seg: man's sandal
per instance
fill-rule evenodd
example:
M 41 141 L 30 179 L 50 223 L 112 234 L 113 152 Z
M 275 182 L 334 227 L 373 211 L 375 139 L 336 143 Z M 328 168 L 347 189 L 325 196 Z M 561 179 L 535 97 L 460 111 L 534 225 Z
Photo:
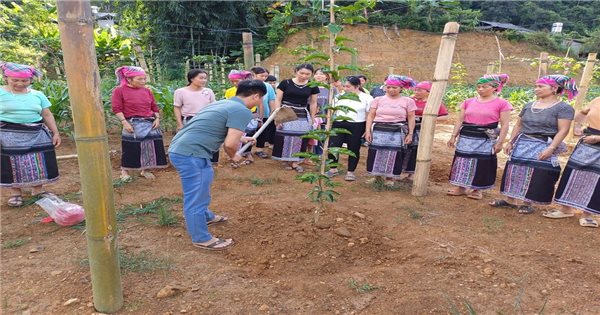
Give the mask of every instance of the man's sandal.
M 595 219 L 591 218 L 580 218 L 579 222 L 581 227 L 587 227 L 598 228 L 598 223 Z
M 217 215 L 216 215 L 213 220 L 207 222 L 207 224 L 208 226 L 216 224 L 224 223 L 228 221 L 228 217 Z
M 227 239 L 217 238 L 216 240 L 212 242 L 207 244 L 193 243 L 193 246 L 203 249 L 213 251 L 219 251 L 226 250 L 230 248 L 235 244 L 233 240 L 231 239 Z M 218 246 L 226 243 L 230 243 L 224 246 Z
M 553 209 L 542 213 L 543 216 L 547 218 L 556 219 L 569 218 L 574 216 L 574 214 L 572 213 L 565 213 L 561 211 L 556 209 Z
M 479 200 L 483 199 L 483 195 L 482 195 L 481 191 L 472 191 L 467 194 L 468 199 L 469 198 L 472 199 Z
M 535 209 L 532 206 L 528 205 L 522 205 L 518 207 L 518 213 L 521 214 L 530 214 L 534 213 Z

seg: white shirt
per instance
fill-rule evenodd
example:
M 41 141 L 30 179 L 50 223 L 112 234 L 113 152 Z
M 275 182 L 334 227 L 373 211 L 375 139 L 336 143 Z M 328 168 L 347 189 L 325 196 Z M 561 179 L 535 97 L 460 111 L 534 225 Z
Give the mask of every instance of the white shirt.
M 346 113 L 340 112 L 336 112 L 336 116 L 344 116 L 352 118 L 352 122 L 365 122 L 367 114 L 370 109 L 370 105 L 373 100 L 372 96 L 366 93 L 361 92 L 357 94 L 360 100 L 361 101 L 356 101 L 348 99 L 344 99 L 338 100 L 337 96 L 335 100 L 336 101 L 336 106 L 340 105 L 347 106 L 355 110 L 356 112 L 350 111 Z

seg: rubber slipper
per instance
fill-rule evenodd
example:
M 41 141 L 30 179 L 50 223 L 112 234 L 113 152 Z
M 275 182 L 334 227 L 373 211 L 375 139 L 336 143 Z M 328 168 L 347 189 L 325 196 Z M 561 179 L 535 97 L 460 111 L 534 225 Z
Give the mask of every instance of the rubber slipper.
M 535 209 L 532 207 L 528 205 L 522 205 L 518 207 L 518 213 L 521 214 L 530 214 L 534 213 Z
M 295 166 L 297 167 L 292 167 L 292 169 L 296 171 L 298 173 L 304 173 L 304 168 L 301 166 Z
M 334 171 L 330 170 L 326 172 L 325 175 L 330 178 L 334 177 L 340 174 L 339 173 L 338 171 L 332 172 Z
M 140 175 L 147 179 L 148 179 L 152 180 L 156 178 L 155 175 L 149 172 L 144 171 L 140 173 Z
M 468 199 L 469 198 L 472 199 L 479 200 L 483 199 L 483 196 L 481 192 L 479 191 L 473 191 L 467 194 Z
M 261 151 L 259 152 L 254 153 L 259 157 L 265 159 L 269 157 L 268 154 L 264 153 L 266 152 Z
M 132 181 L 132 177 L 129 175 L 121 175 L 120 178 L 121 181 L 125 183 L 128 183 Z
M 356 176 L 353 174 L 346 174 L 345 178 L 343 179 L 346 181 L 354 181 L 356 180 Z
M 386 180 L 384 184 L 384 186 L 391 188 L 393 188 L 395 184 L 394 181 L 388 180 Z
M 222 216 L 217 215 L 214 219 L 208 222 L 207 223 L 208 226 L 216 224 L 224 223 L 228 221 L 228 218 L 224 216 Z
M 572 213 L 565 213 L 559 210 L 555 209 L 548 211 L 543 213 L 542 215 L 547 218 L 555 219 L 559 219 L 572 217 L 575 215 Z
M 502 199 L 497 199 L 490 203 L 489 204 L 490 206 L 495 207 L 500 207 L 513 208 L 517 208 L 517 205 L 512 204 Z
M 11 207 L 19 207 L 23 205 L 23 200 L 21 195 L 13 195 L 12 197 L 11 195 L 7 201 L 7 205 Z
M 595 219 L 591 218 L 580 218 L 579 221 L 580 226 L 585 227 L 599 228 L 598 227 L 598 223 Z
M 231 239 L 227 239 L 217 238 L 216 240 L 206 245 L 198 243 L 193 243 L 193 246 L 203 249 L 208 250 L 215 251 L 219 251 L 226 250 L 230 248 L 235 244 L 233 240 Z M 222 244 L 229 242 L 227 241 L 231 242 L 228 245 L 220 247 L 216 247 Z

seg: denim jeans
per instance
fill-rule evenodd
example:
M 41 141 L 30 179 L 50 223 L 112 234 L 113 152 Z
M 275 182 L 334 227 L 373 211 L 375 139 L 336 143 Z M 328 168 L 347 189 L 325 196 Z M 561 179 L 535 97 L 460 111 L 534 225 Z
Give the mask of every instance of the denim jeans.
M 177 170 L 181 179 L 183 194 L 183 211 L 188 233 L 194 243 L 200 243 L 209 241 L 212 237 L 208 230 L 207 223 L 215 218 L 215 214 L 208 209 L 211 200 L 210 189 L 213 180 L 214 174 L 210 159 L 200 158 L 170 153 L 169 156 L 171 162 Z

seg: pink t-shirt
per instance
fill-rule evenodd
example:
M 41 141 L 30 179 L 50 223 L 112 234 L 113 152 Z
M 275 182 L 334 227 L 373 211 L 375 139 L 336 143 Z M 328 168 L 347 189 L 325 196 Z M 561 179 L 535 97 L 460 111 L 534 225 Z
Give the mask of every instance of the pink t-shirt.
M 194 116 L 201 110 L 211 103 L 215 102 L 215 96 L 213 91 L 209 88 L 203 88 L 198 91 L 193 91 L 185 87 L 176 90 L 174 94 L 174 106 L 181 107 L 181 112 L 184 117 L 189 116 Z
M 495 123 L 500 120 L 500 113 L 512 110 L 512 105 L 507 101 L 505 99 L 499 98 L 486 102 L 480 102 L 475 98 L 471 98 L 464 101 L 461 105 L 461 107 L 464 111 L 464 122 L 480 125 L 485 125 Z
M 403 96 L 396 98 L 391 98 L 387 95 L 373 99 L 369 108 L 376 109 L 375 122 L 397 122 L 406 121 L 408 112 L 415 111 L 417 107 L 413 99 Z

